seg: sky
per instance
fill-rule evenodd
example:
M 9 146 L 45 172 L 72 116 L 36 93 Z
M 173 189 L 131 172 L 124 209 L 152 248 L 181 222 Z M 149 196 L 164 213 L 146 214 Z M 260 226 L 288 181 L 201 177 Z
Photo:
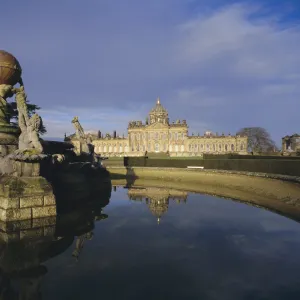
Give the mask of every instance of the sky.
M 0 49 L 8 51 L 17 57 L 23 69 L 23 79 L 29 101 L 41 107 L 40 114 L 46 126 L 48 137 L 59 137 L 75 132 L 70 121 L 77 115 L 85 131 L 96 130 L 111 133 L 115 130 L 121 135 L 127 133 L 128 122 L 134 120 L 144 120 L 159 95 L 162 105 L 168 109 L 170 120 L 186 119 L 189 127 L 189 133 L 202 134 L 207 130 L 220 133 L 235 134 L 240 128 L 258 126 L 266 128 L 279 145 L 282 136 L 299 133 L 300 89 L 300 0 L 253 0 L 249 1 L 213 0 L 62 0 L 43 1 L 37 0 L 1 0 L 0 34 L 1 38 Z

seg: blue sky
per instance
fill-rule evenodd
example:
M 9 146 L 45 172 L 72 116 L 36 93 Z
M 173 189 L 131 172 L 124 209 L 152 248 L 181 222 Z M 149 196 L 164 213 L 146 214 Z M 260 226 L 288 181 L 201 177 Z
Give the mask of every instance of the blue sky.
M 59 137 L 74 132 L 70 120 L 77 114 L 85 130 L 100 130 L 105 133 L 115 130 L 120 134 L 126 133 L 129 120 L 144 120 L 149 110 L 154 106 L 156 98 L 160 96 L 162 104 L 168 109 L 171 120 L 184 119 L 188 120 L 189 132 L 202 133 L 206 130 L 228 133 L 234 133 L 242 127 L 255 126 L 266 127 L 278 144 L 282 136 L 299 132 L 300 90 L 300 1 L 279 0 L 251 1 L 199 0 L 88 0 L 84 1 L 68 0 L 36 1 L 30 0 L 2 0 L 0 26 L 1 48 L 14 54 L 22 64 L 24 84 L 30 101 L 42 107 L 41 114 L 48 131 L 48 136 Z

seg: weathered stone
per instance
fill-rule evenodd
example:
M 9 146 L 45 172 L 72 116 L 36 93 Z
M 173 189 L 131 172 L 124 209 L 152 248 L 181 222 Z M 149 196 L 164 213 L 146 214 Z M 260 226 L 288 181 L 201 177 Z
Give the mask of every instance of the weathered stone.
M 20 239 L 19 232 L 12 232 L 8 233 L 4 232 L 0 232 L 0 241 L 7 242 L 5 243 L 12 241 L 18 241 Z
M 44 207 L 38 207 L 32 208 L 32 218 L 41 218 L 45 217 L 54 216 L 56 215 L 56 206 L 46 206 Z
M 32 215 L 31 212 L 31 208 L 11 208 L 13 209 L 9 209 L 3 210 L 5 209 L 0 209 L 0 217 L 2 221 L 13 221 L 22 220 L 31 219 Z
M 32 222 L 32 228 L 43 227 L 47 226 L 45 227 L 51 226 L 56 224 L 56 216 L 50 216 L 52 217 L 48 217 L 33 219 Z
M 46 226 L 48 227 L 44 227 L 44 236 L 46 237 L 50 237 L 55 235 L 55 226 Z
M 19 221 L 14 221 L 6 222 L 0 221 L 0 230 L 7 232 L 10 232 L 20 230 L 30 229 L 32 226 L 32 220 L 21 220 Z
M 13 161 L 15 170 L 16 170 L 14 174 L 18 177 L 35 177 L 40 176 L 40 162 L 22 161 Z M 21 155 L 20 157 L 17 155 L 16 154 L 16 159 L 21 158 L 23 159 L 25 158 Z
M 27 207 L 36 207 L 43 206 L 43 196 L 35 196 L 31 197 L 21 197 L 20 200 L 20 208 Z
M 6 209 L 13 208 L 20 208 L 20 199 L 17 197 L 10 198 L 6 197 L 1 197 L 0 195 L 0 208 Z
M 42 227 L 40 228 L 35 228 L 31 229 L 23 230 L 20 231 L 20 240 L 28 239 L 39 238 L 44 236 L 43 228 Z
M 0 209 L 0 220 L 2 221 L 6 221 L 6 210 L 1 208 Z
M 48 194 L 50 195 L 45 195 L 44 198 L 44 206 L 54 205 L 56 204 L 55 197 L 53 194 Z

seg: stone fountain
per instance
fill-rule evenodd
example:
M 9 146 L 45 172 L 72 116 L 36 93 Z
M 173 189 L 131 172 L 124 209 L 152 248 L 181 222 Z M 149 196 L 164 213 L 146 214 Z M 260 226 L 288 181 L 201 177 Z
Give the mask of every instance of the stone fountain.
M 27 97 L 22 78 L 22 70 L 17 58 L 5 51 L 0 51 L 0 221 L 14 221 L 56 216 L 57 212 L 57 204 L 55 198 L 55 185 L 59 185 L 69 181 L 71 176 L 80 184 L 85 184 L 89 189 L 94 186 L 88 186 L 87 182 L 97 186 L 93 182 L 108 172 L 102 168 L 91 144 L 82 137 L 83 130 L 76 116 L 73 121 L 77 134 L 80 138 L 79 153 L 71 143 L 64 143 L 43 141 L 38 134 L 42 123 L 41 117 L 37 114 L 30 115 L 27 106 Z M 18 114 L 18 126 L 11 123 L 8 101 L 10 97 L 15 97 Z M 82 182 L 78 182 L 79 177 Z

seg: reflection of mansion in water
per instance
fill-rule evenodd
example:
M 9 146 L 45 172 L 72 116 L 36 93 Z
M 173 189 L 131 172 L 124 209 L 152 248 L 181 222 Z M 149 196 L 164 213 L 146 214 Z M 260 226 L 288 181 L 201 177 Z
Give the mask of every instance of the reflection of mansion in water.
M 179 203 L 186 203 L 188 195 L 188 193 L 184 191 L 174 190 L 176 189 L 160 188 L 151 187 L 147 188 L 140 188 L 136 187 L 128 189 L 128 196 L 130 200 L 145 202 L 154 216 L 156 216 L 158 224 L 161 218 L 168 210 L 170 202 L 173 201 Z
M 171 156 L 199 156 L 205 153 L 236 153 L 247 154 L 247 137 L 237 135 L 233 136 L 224 134 L 220 135 L 207 132 L 202 136 L 188 135 L 188 126 L 186 120 L 179 121 L 170 123 L 167 110 L 162 106 L 158 97 L 156 104 L 149 114 L 144 123 L 141 121 L 131 121 L 128 125 L 128 137 L 124 137 L 117 136 L 116 131 L 111 135 L 107 134 L 103 136 L 100 131 L 96 134 L 88 134 L 94 145 L 96 153 L 107 156 L 142 156 L 146 152 L 167 153 Z M 78 147 L 79 143 L 76 139 L 76 135 L 70 135 L 67 139 L 72 141 L 74 145 Z

